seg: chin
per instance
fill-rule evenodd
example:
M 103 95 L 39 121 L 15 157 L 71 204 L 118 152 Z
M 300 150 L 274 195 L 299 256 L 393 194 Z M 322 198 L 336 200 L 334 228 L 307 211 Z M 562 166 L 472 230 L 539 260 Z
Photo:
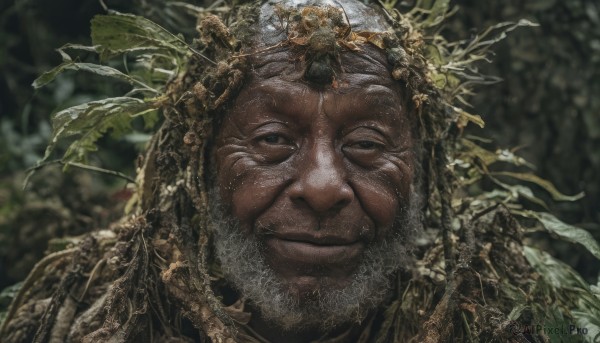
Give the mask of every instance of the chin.
M 349 286 L 352 280 L 350 276 L 342 280 L 337 279 L 333 279 L 329 277 L 319 277 L 302 276 L 289 279 L 280 279 L 285 288 L 285 291 L 299 303 L 299 305 L 313 301 L 318 301 L 321 294 L 326 294 L 336 290 L 342 290 Z

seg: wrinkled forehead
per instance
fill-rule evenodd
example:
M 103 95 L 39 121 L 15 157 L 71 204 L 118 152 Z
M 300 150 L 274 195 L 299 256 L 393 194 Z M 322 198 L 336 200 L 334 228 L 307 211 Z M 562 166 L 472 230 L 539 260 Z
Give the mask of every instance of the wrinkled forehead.
M 387 58 L 385 54 L 377 48 L 369 46 L 365 46 L 360 53 L 352 52 L 345 52 L 340 55 L 340 62 L 345 72 L 336 75 L 337 83 L 337 91 L 343 93 L 347 90 L 364 87 L 374 84 L 382 85 L 396 89 L 400 88 L 398 83 L 391 76 L 391 68 L 387 62 Z M 252 66 L 252 79 L 267 79 L 276 77 L 289 81 L 295 81 L 302 82 L 302 74 L 304 70 L 301 64 L 295 63 L 290 63 L 294 57 L 293 52 L 286 48 L 282 48 L 253 56 L 249 59 Z
M 258 38 L 256 42 L 259 46 L 271 46 L 287 39 L 286 22 L 275 9 L 279 6 L 285 9 L 298 10 L 308 6 L 315 6 L 324 7 L 329 6 L 342 9 L 345 17 L 352 30 L 357 31 L 382 32 L 390 31 L 391 27 L 386 18 L 381 8 L 368 6 L 361 2 L 356 0 L 288 0 L 284 1 L 278 0 L 270 0 L 261 6 L 259 17 L 259 23 Z

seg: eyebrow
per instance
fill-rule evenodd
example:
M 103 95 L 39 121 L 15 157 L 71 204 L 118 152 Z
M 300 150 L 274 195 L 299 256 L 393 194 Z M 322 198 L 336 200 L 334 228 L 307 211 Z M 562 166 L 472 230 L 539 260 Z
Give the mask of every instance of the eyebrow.
M 278 86 L 278 82 L 271 82 L 268 79 L 263 81 L 269 82 L 267 84 L 262 86 L 257 90 L 255 94 L 255 98 L 250 101 L 262 101 L 268 108 L 273 109 L 280 107 L 280 104 L 278 104 L 276 99 L 280 99 L 282 104 L 289 102 L 299 95 L 300 92 L 292 95 L 289 91 L 290 85 L 286 85 L 286 87 L 282 87 Z M 299 91 L 301 90 L 301 87 L 294 85 Z
M 376 105 L 387 105 L 390 107 L 397 107 L 393 100 L 397 100 L 402 105 L 402 97 L 398 93 L 386 86 L 378 84 L 370 84 L 365 90 L 366 95 L 365 100 L 367 104 Z

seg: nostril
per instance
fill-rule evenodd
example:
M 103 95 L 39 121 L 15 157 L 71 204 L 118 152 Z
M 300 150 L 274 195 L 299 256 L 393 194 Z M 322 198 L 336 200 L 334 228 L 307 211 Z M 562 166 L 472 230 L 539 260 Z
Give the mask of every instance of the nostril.
M 351 201 L 349 200 L 351 199 L 343 199 L 341 200 L 332 206 L 330 210 L 333 211 L 337 212 L 343 208 L 349 205 Z
M 337 202 L 334 206 L 339 207 L 343 207 L 348 205 L 353 200 L 354 196 L 354 192 L 352 188 L 347 184 L 343 184 L 338 191 L 338 198 L 339 198 Z
M 333 211 L 338 211 L 347 206 L 354 200 L 354 190 L 347 184 L 335 184 L 331 183 L 319 186 L 299 183 L 293 186 L 290 196 L 297 203 L 299 202 L 304 204 L 317 213 L 325 213 Z

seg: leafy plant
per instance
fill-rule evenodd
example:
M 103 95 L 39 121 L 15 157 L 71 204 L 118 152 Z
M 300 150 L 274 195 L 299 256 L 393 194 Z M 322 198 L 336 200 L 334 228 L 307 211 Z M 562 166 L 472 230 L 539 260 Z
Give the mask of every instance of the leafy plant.
M 97 141 L 109 132 L 118 137 L 132 133 L 131 123 L 137 117 L 143 118 L 146 127 L 152 127 L 160 119 L 158 112 L 162 102 L 165 98 L 163 91 L 167 82 L 178 75 L 184 62 L 189 55 L 197 52 L 184 41 L 182 37 L 176 36 L 149 20 L 139 16 L 111 12 L 107 15 L 97 15 L 92 21 L 92 46 L 68 44 L 57 50 L 63 58 L 63 63 L 42 75 L 33 82 L 33 88 L 40 88 L 51 82 L 59 75 L 68 70 L 83 71 L 129 83 L 133 88 L 123 96 L 91 101 L 59 111 L 52 116 L 53 134 L 44 156 L 32 170 L 32 172 L 46 163 L 58 162 L 66 166 L 71 165 L 85 168 L 88 154 L 97 150 Z M 74 60 L 67 52 L 72 50 L 96 53 L 102 61 L 109 61 L 118 56 L 123 56 L 123 71 L 111 66 Z M 75 137 L 59 160 L 48 162 L 58 143 L 68 137 Z

